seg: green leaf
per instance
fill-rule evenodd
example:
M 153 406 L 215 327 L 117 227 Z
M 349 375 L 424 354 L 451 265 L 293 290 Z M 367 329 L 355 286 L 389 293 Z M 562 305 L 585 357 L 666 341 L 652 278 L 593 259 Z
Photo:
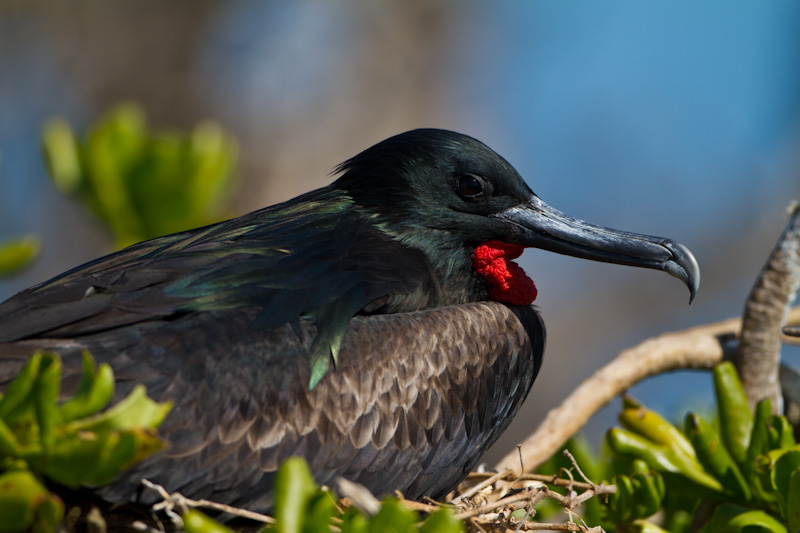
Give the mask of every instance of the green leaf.
M 769 424 L 774 431 L 769 434 L 773 437 L 770 443 L 770 449 L 789 448 L 796 445 L 793 428 L 787 419 L 783 416 L 777 415 L 772 415 Z
M 367 533 L 369 525 L 366 517 L 355 509 L 347 509 L 342 517 L 341 533 Z
M 141 222 L 134 209 L 130 195 L 126 185 L 126 176 L 131 173 L 146 148 L 146 122 L 143 113 L 139 107 L 133 104 L 123 104 L 113 109 L 93 127 L 86 142 L 87 187 L 87 199 L 97 214 L 110 225 L 116 236 L 120 245 L 134 244 L 142 234 Z
M 635 533 L 670 533 L 666 530 L 661 528 L 650 522 L 642 520 L 638 520 L 633 523 L 631 528 L 625 530 L 626 532 Z
M 16 457 L 19 450 L 19 442 L 11 429 L 10 429 L 0 417 L 0 459 L 7 457 Z
M 793 475 L 800 467 L 800 451 L 792 450 L 781 455 L 774 463 L 770 473 L 772 484 L 778 494 L 778 501 L 782 516 L 786 516 L 789 509 L 789 502 L 791 479 Z
M 742 472 L 756 499 L 770 503 L 776 502 L 776 495 L 771 485 L 769 472 L 758 468 L 758 460 L 759 456 L 766 454 L 770 451 L 770 439 L 769 435 L 771 424 L 771 402 L 768 398 L 756 404 L 753 427 L 745 462 L 742 466 Z
M 398 500 L 394 498 L 388 498 L 383 501 L 380 511 L 370 520 L 368 528 L 368 533 L 412 533 L 415 529 L 415 524 L 418 518 L 417 513 L 402 506 Z
M 30 529 L 32 533 L 48 533 L 57 531 L 64 517 L 64 505 L 57 495 L 51 493 L 48 497 L 43 500 L 37 508 L 33 523 Z
M 727 361 L 716 365 L 713 371 L 714 384 L 717 401 L 718 413 L 722 441 L 736 463 L 744 463 L 746 456 L 753 425 L 753 416 L 748 404 L 740 379 L 733 363 Z
M 652 471 L 647 473 L 637 473 L 631 476 L 634 490 L 634 516 L 637 518 L 646 518 L 653 515 L 661 509 L 665 494 L 665 485 L 663 479 L 658 472 Z
M 649 465 L 651 469 L 663 472 L 670 472 L 682 475 L 698 484 L 716 491 L 722 491 L 722 486 L 716 479 L 705 472 L 699 463 L 688 462 L 677 458 L 673 450 L 656 444 L 631 432 L 617 428 L 612 428 L 607 434 L 607 441 L 611 449 L 616 453 L 631 455 L 644 461 Z
M 112 369 L 109 365 L 103 364 L 96 372 L 94 362 L 88 352 L 83 352 L 83 375 L 75 395 L 60 406 L 60 416 L 65 423 L 92 415 L 100 411 L 111 401 L 114 391 L 114 381 Z
M 172 407 L 172 402 L 158 403 L 146 396 L 146 388 L 142 385 L 136 385 L 127 397 L 107 410 L 97 414 L 71 422 L 65 426 L 66 431 L 92 431 L 96 432 L 133 430 L 142 427 L 151 428 L 159 426 Z
M 726 448 L 723 444 L 717 431 L 703 420 L 699 415 L 690 412 L 686 418 L 686 431 L 696 451 L 698 458 L 704 469 L 722 483 L 724 491 L 738 500 L 750 500 L 751 494 L 742 474 Z
M 664 480 L 658 472 L 650 471 L 646 473 L 637 472 L 630 476 L 620 474 L 612 478 L 612 483 L 616 485 L 617 491 L 608 498 L 608 505 L 606 509 L 606 520 L 615 523 L 625 523 L 652 516 L 662 507 L 665 493 L 665 487 Z
M 786 509 L 785 518 L 788 526 L 788 530 L 796 532 L 800 530 L 800 469 L 795 469 L 791 474 L 786 497 Z
M 607 510 L 607 520 L 616 523 L 630 522 L 633 510 L 633 485 L 629 476 L 623 475 L 619 475 L 612 478 L 612 482 L 617 488 L 616 492 L 609 497 L 609 504 Z
M 39 255 L 41 251 L 41 243 L 38 238 L 29 235 L 15 240 L 10 240 L 0 244 L 0 276 L 4 276 L 13 274 L 24 268 L 34 261 Z
M 6 389 L 5 395 L 0 400 L 0 418 L 8 422 L 18 417 L 35 384 L 42 358 L 42 352 L 36 352 L 29 359 L 23 368 Z
M 70 487 L 77 487 L 82 485 L 101 486 L 110 482 L 117 474 L 133 465 L 160 448 L 162 444 L 153 430 L 136 429 L 127 431 L 103 431 L 99 432 L 77 431 L 60 435 L 46 456 L 35 456 L 26 458 L 32 467 L 42 471 L 48 477 Z
M 276 520 L 275 530 L 281 533 L 302 533 L 307 504 L 317 489 L 317 485 L 305 460 L 299 457 L 289 457 L 278 469 L 275 480 L 275 499 L 274 512 Z
M 691 506 L 684 505 L 679 508 L 673 508 L 665 509 L 665 514 L 662 525 L 664 530 L 671 532 L 688 532 L 692 523 L 693 515 L 687 508 Z
M 787 533 L 786 529 L 776 518 L 761 510 L 752 510 L 726 503 L 718 506 L 709 522 L 702 528 L 701 532 L 706 533 Z
M 321 491 L 317 490 L 309 500 L 303 523 L 303 533 L 313 533 L 330 530 L 331 519 L 336 510 L 336 504 L 330 492 L 325 491 Z
M 189 509 L 181 515 L 184 522 L 183 532 L 187 533 L 233 533 L 233 531 L 199 511 L 195 509 Z
M 195 127 L 191 134 L 189 143 L 191 166 L 193 171 L 188 194 L 193 211 L 209 216 L 213 216 L 220 211 L 229 194 L 238 150 L 235 140 L 230 136 L 218 125 L 212 122 L 206 121 Z
M 57 355 L 44 352 L 33 391 L 34 400 L 39 432 L 39 441 L 46 452 L 54 442 L 56 425 L 60 419 L 57 403 L 60 390 L 61 360 Z
M 685 460 L 689 462 L 696 462 L 697 458 L 694 448 L 687 438 L 674 426 L 657 413 L 647 409 L 641 405 L 637 407 L 623 409 L 618 418 L 623 427 L 638 434 L 655 443 L 673 450 L 677 456 L 685 456 Z
M 63 504 L 42 485 L 30 471 L 24 470 L 15 470 L 0 474 L 0 532 L 9 532 L 22 531 L 32 526 L 37 519 L 37 515 L 41 515 L 37 521 L 42 524 L 57 524 L 63 517 Z
M 75 194 L 82 185 L 83 173 L 81 166 L 81 159 L 80 148 L 77 138 L 67 123 L 63 119 L 57 118 L 48 121 L 45 125 L 42 136 L 43 150 L 51 179 L 58 190 L 65 194 Z
M 452 511 L 446 508 L 441 508 L 428 516 L 419 529 L 419 533 L 463 533 L 465 529 L 464 523 L 456 517 Z

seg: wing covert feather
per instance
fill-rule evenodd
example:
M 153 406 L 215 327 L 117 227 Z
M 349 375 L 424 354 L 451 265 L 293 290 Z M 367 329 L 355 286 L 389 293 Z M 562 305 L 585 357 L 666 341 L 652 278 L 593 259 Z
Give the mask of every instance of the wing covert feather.
M 150 458 L 102 493 L 115 501 L 131 499 L 142 476 L 165 485 L 167 489 L 258 510 L 270 507 L 272 476 L 280 461 L 292 455 L 306 456 L 321 483 L 330 483 L 337 474 L 361 483 L 380 495 L 400 488 L 408 497 L 441 496 L 454 487 L 505 428 L 526 396 L 538 370 L 545 337 L 542 323 L 534 308 L 511 308 L 491 301 L 409 313 L 353 317 L 342 342 L 339 365 L 310 392 L 306 386 L 311 370 L 306 354 L 315 333 L 314 322 L 302 320 L 300 338 L 289 324 L 266 331 L 231 326 L 251 321 L 258 308 L 207 312 L 188 320 L 146 324 L 127 334 L 101 332 L 76 341 L 42 340 L 39 345 L 64 353 L 65 367 L 79 373 L 79 350 L 87 346 L 98 359 L 110 362 L 121 385 L 118 395 L 125 394 L 135 382 L 143 382 L 151 395 L 176 402 L 160 431 L 171 444 L 165 452 Z M 38 344 L 36 340 L 0 345 L 0 380 L 16 355 L 18 363 Z M 206 347 L 210 338 L 218 345 L 231 347 L 228 354 L 208 353 Z M 486 399 L 482 406 L 476 403 L 478 395 Z

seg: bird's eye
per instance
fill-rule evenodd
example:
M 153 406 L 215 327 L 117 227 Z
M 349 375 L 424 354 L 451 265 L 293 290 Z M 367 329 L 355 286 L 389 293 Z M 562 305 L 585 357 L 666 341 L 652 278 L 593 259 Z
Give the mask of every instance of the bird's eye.
M 456 184 L 456 189 L 459 195 L 466 200 L 474 201 L 484 199 L 488 192 L 487 184 L 484 179 L 472 174 L 466 174 L 458 177 Z

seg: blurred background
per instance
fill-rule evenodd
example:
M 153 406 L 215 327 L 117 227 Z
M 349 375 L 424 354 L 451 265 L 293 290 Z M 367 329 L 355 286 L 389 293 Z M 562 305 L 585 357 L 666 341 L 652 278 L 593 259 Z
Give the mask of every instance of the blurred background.
M 153 126 L 187 129 L 207 118 L 219 122 L 239 140 L 239 188 L 230 214 L 242 214 L 331 182 L 329 171 L 338 163 L 387 136 L 417 127 L 445 127 L 477 137 L 511 161 L 543 200 L 572 215 L 598 224 L 677 239 L 694 251 L 702 269 L 701 290 L 691 307 L 684 286 L 662 274 L 529 251 L 519 261 L 539 287 L 538 304 L 548 326 L 548 348 L 544 366 L 522 413 L 485 459 L 491 465 L 529 433 L 549 409 L 618 351 L 654 335 L 738 315 L 752 283 L 784 225 L 784 211 L 792 198 L 800 199 L 800 3 L 793 0 L 766 2 L 693 1 L 580 3 L 549 0 L 535 2 L 434 0 L 313 1 L 185 0 L 86 0 L 79 2 L 0 0 L 0 241 L 27 233 L 39 234 L 45 247 L 38 262 L 21 276 L 0 280 L 0 299 L 111 250 L 110 234 L 50 184 L 40 148 L 41 128 L 48 118 L 59 115 L 80 131 L 111 106 L 127 99 L 141 104 Z M 648 380 L 631 391 L 641 400 L 678 418 L 691 403 L 697 408 L 711 401 L 710 377 L 704 373 L 680 372 Z M 594 443 L 613 422 L 615 404 L 592 419 L 587 432 Z

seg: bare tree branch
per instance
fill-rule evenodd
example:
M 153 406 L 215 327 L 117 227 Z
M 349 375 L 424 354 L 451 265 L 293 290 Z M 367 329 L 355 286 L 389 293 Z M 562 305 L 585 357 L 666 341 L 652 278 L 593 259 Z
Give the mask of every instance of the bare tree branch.
M 550 411 L 543 422 L 521 445 L 522 460 L 526 471 L 532 471 L 555 453 L 573 435 L 579 431 L 596 411 L 607 404 L 616 396 L 644 378 L 672 370 L 691 368 L 710 368 L 723 359 L 726 351 L 726 341 L 733 340 L 741 329 L 742 319 L 735 318 L 724 321 L 679 332 L 667 333 L 647 340 L 636 346 L 621 352 L 612 361 L 586 380 L 559 406 Z M 498 462 L 495 468 L 501 470 L 512 469 L 519 473 L 520 458 L 516 449 Z M 800 323 L 800 306 L 791 310 L 786 320 L 790 324 Z
M 745 304 L 739 345 L 734 359 L 751 409 L 761 399 L 770 398 L 775 414 L 783 412 L 783 399 L 778 378 L 782 337 L 782 328 L 785 324 L 790 307 L 800 286 L 800 208 L 794 201 L 789 210 L 789 220 L 787 225 L 758 276 Z

